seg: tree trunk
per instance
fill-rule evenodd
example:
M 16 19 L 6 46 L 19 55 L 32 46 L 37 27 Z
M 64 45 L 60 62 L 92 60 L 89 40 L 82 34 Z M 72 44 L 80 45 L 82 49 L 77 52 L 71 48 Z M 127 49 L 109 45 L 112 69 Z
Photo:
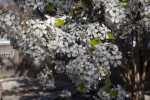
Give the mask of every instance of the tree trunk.
M 145 80 L 146 66 L 144 66 L 142 57 L 141 53 L 142 53 L 140 48 L 138 47 L 140 46 L 138 46 L 134 48 L 132 52 L 132 57 L 131 57 L 133 65 L 133 70 L 132 68 L 133 72 L 133 75 L 134 79 L 132 83 L 132 91 L 133 89 L 132 94 L 132 100 L 144 100 L 144 84 Z
M 128 56 L 127 50 L 125 50 L 123 49 L 127 46 L 125 44 L 124 47 L 121 47 L 124 55 L 124 60 L 123 60 L 125 65 L 129 67 L 128 68 L 130 69 L 126 70 L 125 74 L 124 79 L 123 79 L 127 86 L 128 88 L 129 86 L 129 92 L 131 92 L 131 100 L 144 100 L 144 92 L 145 94 L 144 90 L 145 86 L 144 85 L 146 73 L 146 69 L 148 61 L 146 56 L 145 58 L 147 59 L 145 59 L 141 58 L 141 53 L 142 55 L 140 48 L 136 47 L 132 50 L 130 54 Z
M 141 90 L 137 90 L 133 93 L 132 94 L 132 99 L 130 100 L 144 100 L 144 92 Z
M 150 59 L 150 53 L 148 47 L 148 46 L 150 42 L 150 36 L 148 27 L 143 25 L 144 26 L 139 26 L 135 28 L 132 32 L 132 34 L 130 39 L 122 40 L 117 39 L 117 42 L 123 54 L 123 61 L 126 67 L 127 65 L 128 69 L 129 70 L 124 70 L 124 74 L 123 79 L 126 84 L 126 85 L 131 93 L 131 100 L 144 100 L 145 86 L 146 71 L 147 67 L 148 67 L 148 63 Z M 137 44 L 133 45 L 133 43 L 134 42 Z M 129 41 L 129 43 L 127 42 L 125 41 Z

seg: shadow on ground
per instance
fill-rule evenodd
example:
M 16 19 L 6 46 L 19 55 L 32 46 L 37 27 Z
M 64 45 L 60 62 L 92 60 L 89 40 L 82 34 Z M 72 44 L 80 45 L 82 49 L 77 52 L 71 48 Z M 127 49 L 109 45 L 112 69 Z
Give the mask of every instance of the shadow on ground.
M 72 95 L 77 93 L 76 87 L 74 86 L 75 85 L 69 82 L 65 82 L 56 80 L 55 87 L 56 85 L 56 88 L 51 90 L 49 89 L 43 89 L 43 88 L 37 79 L 25 77 L 10 77 L 12 78 L 8 78 L 4 79 L 2 84 L 3 90 L 3 100 L 9 100 L 9 98 L 13 98 L 11 100 L 14 98 L 14 100 L 60 100 L 66 98 L 69 100 L 68 97 L 69 99 Z

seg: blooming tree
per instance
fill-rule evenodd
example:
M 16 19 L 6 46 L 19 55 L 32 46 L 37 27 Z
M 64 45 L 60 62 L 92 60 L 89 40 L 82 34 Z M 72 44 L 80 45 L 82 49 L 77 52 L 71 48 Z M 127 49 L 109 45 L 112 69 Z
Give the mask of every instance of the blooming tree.
M 0 10 L 0 32 L 1 36 L 6 35 L 7 33 L 7 38 L 10 39 L 11 43 L 13 47 L 21 52 L 29 54 L 34 58 L 40 57 L 42 62 L 41 66 L 44 66 L 44 70 L 39 73 L 38 77 L 42 84 L 44 86 L 48 88 L 54 88 L 54 77 L 53 70 L 56 70 L 57 73 L 66 73 L 70 77 L 72 81 L 78 88 L 79 92 L 87 92 L 95 88 L 96 90 L 98 87 L 98 83 L 106 78 L 106 86 L 99 90 L 98 95 L 95 99 L 106 97 L 106 100 L 114 96 L 121 95 L 117 97 L 125 96 L 125 92 L 120 92 L 123 91 L 119 85 L 117 89 L 112 90 L 106 89 L 110 87 L 109 80 L 110 72 L 111 74 L 110 68 L 119 66 L 126 69 L 126 76 L 128 73 L 126 80 L 131 81 L 129 73 L 132 72 L 132 68 L 129 67 L 134 65 L 134 69 L 139 68 L 136 63 L 138 58 L 134 59 L 133 57 L 140 54 L 135 53 L 133 49 L 139 48 L 142 44 L 138 36 L 144 36 L 141 34 L 148 34 L 149 22 L 149 12 L 149 0 L 126 0 L 122 1 L 116 0 L 52 0 L 14 0 L 16 1 L 8 0 L 0 0 L 1 7 Z M 139 98 L 138 100 L 142 99 L 143 93 L 142 95 L 141 90 L 138 90 L 135 95 L 133 92 L 133 99 Z M 139 73 L 134 70 L 135 78 L 134 82 L 140 82 L 140 79 L 136 80 L 137 77 L 139 77 Z M 125 50 L 124 45 L 131 47 L 130 49 Z M 131 64 L 132 65 L 128 65 L 129 61 L 128 57 L 132 59 Z M 132 48 L 133 52 L 129 52 L 126 50 L 131 50 Z M 149 63 L 148 62 L 147 57 L 146 60 L 145 64 Z M 142 73 L 144 81 L 145 74 Z M 142 96 L 137 97 L 141 92 Z M 128 85 L 133 85 L 132 82 Z M 132 8 L 133 4 L 136 6 Z M 131 38 L 132 40 L 126 41 Z M 148 65 L 144 65 L 144 68 Z M 147 46 L 146 44 L 143 45 Z

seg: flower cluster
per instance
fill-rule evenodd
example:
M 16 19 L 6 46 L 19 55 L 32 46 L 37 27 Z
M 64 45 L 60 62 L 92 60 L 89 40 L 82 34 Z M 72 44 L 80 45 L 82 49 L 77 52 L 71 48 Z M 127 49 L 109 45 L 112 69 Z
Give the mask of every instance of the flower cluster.
M 16 44 L 20 47 L 19 50 L 20 52 L 24 52 L 30 54 L 35 57 L 38 57 L 39 55 L 43 55 L 45 48 L 44 50 L 44 46 L 46 46 L 46 39 L 50 38 L 49 37 L 49 36 L 48 34 L 46 38 L 45 39 L 44 35 L 50 33 L 48 32 L 51 32 L 46 30 L 46 26 L 47 25 L 43 24 L 43 21 L 39 22 L 41 21 L 37 19 L 38 20 L 29 20 L 24 23 L 22 23 L 22 26 L 20 26 L 16 27 L 16 32 L 14 33 L 16 42 L 14 45 Z
M 96 63 L 103 66 L 109 66 L 110 64 L 114 66 L 115 67 L 116 67 L 121 64 L 122 54 L 119 50 L 118 52 L 118 48 L 117 45 L 114 45 L 110 43 L 104 42 L 106 43 L 102 43 L 98 45 L 96 45 L 96 50 L 94 52 L 95 58 L 96 56 L 95 61 Z
M 41 10 L 44 10 L 44 8 L 50 1 L 54 1 L 52 0 L 19 0 L 19 5 L 20 7 L 25 9 L 26 12 L 26 8 L 31 7 L 33 8 L 34 11 L 37 7 Z
M 32 7 L 34 11 L 35 9 L 39 8 L 39 10 L 44 11 L 44 8 L 50 4 L 54 6 L 56 8 L 58 9 L 56 10 L 63 11 L 61 10 L 68 11 L 69 11 L 69 8 L 73 7 L 73 1 L 67 0 L 28 0 L 22 1 L 24 0 L 18 0 L 19 2 L 19 6 L 25 10 L 26 13 L 26 8 L 31 7 Z
M 121 85 L 117 85 L 117 86 L 118 87 L 113 89 L 118 91 L 117 99 L 120 100 L 124 100 L 124 98 L 125 98 L 127 93 L 126 93 L 125 89 L 122 88 Z
M 4 9 L 0 9 L 0 23 L 1 21 L 0 27 L 4 29 L 7 28 L 14 27 L 16 23 L 17 24 L 19 22 L 15 22 L 19 20 L 15 18 L 17 18 L 13 13 L 13 11 Z
M 66 65 L 66 70 L 68 75 L 77 86 L 81 84 L 84 84 L 85 88 L 84 86 L 85 91 L 91 90 L 92 86 L 97 87 L 98 81 L 104 79 L 105 77 L 108 73 L 110 69 L 109 63 L 110 63 L 115 66 L 120 65 L 121 63 L 120 59 L 122 58 L 121 54 L 122 53 L 118 52 L 118 47 L 115 45 L 107 43 L 102 43 L 98 45 L 96 45 L 95 51 L 90 55 L 81 55 L 79 56 L 75 59 L 71 61 L 70 61 L 68 65 Z M 112 49 L 112 53 L 111 51 Z
M 55 49 L 56 53 L 62 53 L 66 55 L 66 57 L 70 58 L 69 62 L 65 67 L 65 62 L 61 61 L 57 61 L 55 62 L 56 66 L 56 70 L 58 69 L 59 72 L 64 72 L 65 69 L 68 75 L 76 85 L 77 86 L 81 85 L 79 84 L 84 84 L 85 88 L 83 89 L 86 91 L 91 90 L 92 86 L 96 87 L 98 83 L 98 81 L 104 79 L 110 68 L 110 64 L 116 67 L 121 64 L 121 61 L 122 55 L 119 51 L 117 46 L 109 43 L 102 43 L 95 46 L 94 51 L 91 51 L 92 45 L 91 43 L 92 39 L 101 40 L 105 40 L 107 36 L 106 32 L 107 33 L 108 33 L 112 32 L 104 25 L 101 25 L 97 23 L 92 23 L 94 24 L 82 25 L 78 25 L 70 30 L 70 33 L 65 33 L 61 30 L 59 29 L 59 31 L 54 31 L 55 34 L 58 40 L 56 40 L 55 44 L 48 46 Z M 53 28 L 56 30 L 57 29 L 58 30 L 57 28 Z M 57 36 L 58 33 L 58 38 Z M 73 60 L 72 58 L 73 56 Z
M 149 0 L 139 0 L 141 3 L 145 4 L 149 4 L 150 3 Z
M 150 4 L 149 6 L 150 2 L 146 0 L 142 0 L 140 1 L 142 4 L 143 8 L 143 12 L 140 14 L 144 16 L 143 20 L 148 27 L 150 24 Z
M 112 35 L 111 31 L 108 27 L 103 24 L 97 22 L 93 23 L 83 24 L 85 25 L 75 23 L 71 23 L 66 25 L 69 29 L 63 29 L 59 23 L 65 23 L 66 16 L 65 15 L 58 18 L 53 17 L 46 15 L 47 19 L 43 20 L 37 19 L 38 18 L 33 19 L 29 19 L 25 20 L 18 24 L 17 18 L 13 14 L 12 12 L 8 13 L 2 12 L 0 15 L 2 16 L 1 21 L 2 22 L 1 26 L 4 30 L 8 25 L 10 28 L 10 32 L 13 33 L 11 39 L 11 44 L 15 47 L 21 52 L 27 53 L 31 55 L 35 58 L 38 57 L 48 60 L 48 62 L 55 66 L 50 67 L 55 67 L 55 70 L 59 73 L 65 73 L 71 78 L 73 83 L 77 86 L 83 84 L 84 88 L 83 91 L 89 91 L 94 87 L 96 88 L 100 80 L 104 79 L 110 70 L 111 65 L 112 66 L 116 67 L 121 64 L 122 55 L 117 46 L 117 45 L 110 43 L 106 42 L 107 39 L 109 39 L 109 35 Z M 40 0 L 28 0 L 24 1 L 20 1 L 22 5 L 21 5 L 25 10 L 28 6 L 32 6 L 34 11 L 38 6 L 42 11 L 48 2 L 54 3 L 54 7 L 57 2 L 58 6 L 62 2 L 66 4 L 68 8 L 71 1 L 64 0 L 66 1 L 58 0 L 55 1 L 51 0 L 42 1 Z M 46 66 L 43 70 L 38 76 L 43 85 L 50 88 L 54 87 L 54 78 L 52 74 L 52 70 L 49 68 L 50 66 Z M 120 8 L 115 8 L 117 9 L 113 9 L 111 13 L 121 12 L 121 10 L 117 10 Z M 51 59 L 45 59 L 49 56 Z M 105 1 L 102 2 L 107 5 Z M 117 24 L 119 22 L 114 20 Z M 58 1 L 62 1 L 59 4 Z M 109 11 L 104 13 L 110 13 Z M 93 43 L 94 40 L 97 43 Z M 118 5 L 114 7 L 119 7 Z
M 71 29 L 70 32 L 66 32 L 59 28 L 54 25 L 54 18 L 50 17 L 45 21 L 38 21 L 40 20 L 34 21 L 32 20 L 28 21 L 27 26 L 28 24 L 31 30 L 31 33 L 29 29 L 28 30 L 29 35 L 30 33 L 30 37 L 22 31 L 24 33 L 19 36 L 21 36 L 25 38 L 20 40 L 27 40 L 22 42 L 23 44 L 19 47 L 23 47 L 24 52 L 28 50 L 30 50 L 30 54 L 34 56 L 46 55 L 46 53 L 52 54 L 48 56 L 53 56 L 54 60 L 53 62 L 58 73 L 65 72 L 68 74 L 68 75 L 77 86 L 84 83 L 85 89 L 85 91 L 90 90 L 92 86 L 96 87 L 98 83 L 98 81 L 104 78 L 108 72 L 110 68 L 110 64 L 116 66 L 122 63 L 120 60 L 122 58 L 121 54 L 118 50 L 118 47 L 115 45 L 107 43 L 103 43 L 95 46 L 95 50 L 93 51 L 90 50 L 92 46 L 91 44 L 91 40 L 94 39 L 100 40 L 104 40 L 107 35 L 106 33 L 110 33 L 111 32 L 105 25 L 101 25 L 97 23 L 90 24 L 85 26 L 86 25 L 78 25 Z M 65 57 L 69 60 L 67 62 L 63 59 L 61 59 Z M 29 41 L 35 45 L 28 45 Z M 45 39 L 48 41 L 37 42 L 43 40 Z M 41 26 L 44 28 L 43 30 L 39 27 Z M 51 24 L 45 24 L 48 23 L 51 22 Z M 47 28 L 50 31 L 46 31 Z M 36 49 L 38 45 L 39 49 Z M 61 56 L 63 57 L 58 57 L 57 55 Z M 33 42 L 33 37 L 35 41 Z M 56 60 L 56 59 L 60 59 L 61 60 Z M 28 38 L 32 38 L 32 39 L 28 39 Z M 46 35 L 47 37 L 44 36 Z M 33 50 L 31 49 L 34 48 Z M 97 61 L 96 63 L 94 62 Z
M 83 55 L 78 57 L 74 60 L 70 61 L 68 65 L 66 65 L 66 69 L 68 76 L 73 80 L 71 81 L 77 85 L 75 86 L 79 86 L 80 84 L 84 84 L 84 90 L 82 91 L 86 91 L 91 90 L 91 86 L 94 86 L 96 88 L 98 83 L 99 77 L 98 69 L 92 61 L 94 59 L 91 59 L 91 56 L 87 55 Z
M 47 66 L 43 69 L 44 70 L 39 73 L 41 74 L 38 74 L 38 78 L 42 85 L 46 88 L 50 88 L 51 89 L 55 88 L 54 83 L 54 77 L 52 73 L 52 70 Z
M 121 85 L 117 85 L 117 88 L 114 87 L 114 88 L 113 87 L 110 93 L 107 93 L 101 89 L 97 92 L 97 95 L 98 97 L 96 97 L 94 96 L 94 98 L 96 100 L 102 99 L 102 100 L 111 100 L 112 98 L 117 98 L 115 100 L 125 100 L 125 97 L 126 97 L 126 90 L 121 87 Z M 113 94 L 113 92 L 117 92 Z M 115 94 L 115 95 L 114 95 Z
M 19 17 L 16 16 L 13 12 L 13 11 L 1 8 L 0 9 L 0 36 L 1 38 L 5 38 L 6 40 L 9 39 L 11 39 L 9 38 L 13 36 L 12 32 L 13 34 L 14 29 L 16 29 L 16 27 L 19 23 L 19 19 L 20 21 Z
M 79 25 L 76 27 L 71 29 L 71 34 L 75 37 L 76 35 L 76 39 L 79 39 L 77 40 L 84 42 L 82 43 L 86 43 L 87 46 L 91 47 L 91 40 L 93 39 L 100 40 L 104 40 L 106 37 L 107 33 L 109 33 L 112 31 L 108 29 L 104 24 L 100 25 L 99 23 L 91 23 L 89 24 L 83 25 Z
M 107 93 L 104 91 L 100 89 L 97 93 L 97 96 L 99 97 L 95 97 L 94 95 L 94 99 L 97 100 L 101 99 L 104 100 L 111 100 L 110 95 L 111 94 Z
M 86 91 L 91 90 L 94 85 L 95 88 L 98 84 L 98 81 L 104 79 L 110 68 L 110 65 L 116 66 L 121 64 L 120 58 L 121 60 L 122 56 L 119 51 L 117 46 L 109 43 L 103 43 L 96 45 L 95 44 L 94 51 L 91 50 L 92 46 L 93 47 L 91 43 L 92 39 L 101 40 L 105 40 L 107 36 L 107 32 L 108 33 L 112 32 L 104 25 L 100 25 L 99 23 L 95 23 L 86 25 L 78 25 L 71 29 L 69 33 L 64 31 L 60 28 L 54 25 L 55 19 L 56 18 L 50 17 L 47 20 L 43 21 L 37 20 L 39 19 L 33 20 L 28 20 L 24 23 L 22 23 L 22 27 L 16 27 L 16 30 L 18 30 L 15 34 L 16 43 L 14 44 L 18 44 L 20 52 L 21 51 L 27 53 L 33 56 L 34 57 L 42 56 L 44 60 L 45 56 L 49 56 L 53 57 L 53 61 L 52 62 L 50 62 L 55 64 L 55 69 L 56 69 L 58 73 L 65 72 L 67 73 L 70 78 L 71 78 L 73 83 L 75 83 L 78 87 L 80 84 L 84 84 L 84 91 Z M 66 57 L 68 60 L 67 62 L 59 57 L 57 57 L 57 55 L 61 56 L 62 54 L 62 58 Z M 60 59 L 61 60 L 56 60 L 56 59 Z M 46 75 L 48 74 L 44 74 L 42 75 Z
M 92 0 L 97 4 L 101 4 L 102 3 L 104 5 L 105 9 L 105 16 L 106 20 L 109 20 L 113 23 L 117 23 L 118 25 L 121 21 L 122 23 L 122 20 L 125 16 L 125 10 L 122 6 L 119 0 L 110 0 L 112 1 L 108 0 Z

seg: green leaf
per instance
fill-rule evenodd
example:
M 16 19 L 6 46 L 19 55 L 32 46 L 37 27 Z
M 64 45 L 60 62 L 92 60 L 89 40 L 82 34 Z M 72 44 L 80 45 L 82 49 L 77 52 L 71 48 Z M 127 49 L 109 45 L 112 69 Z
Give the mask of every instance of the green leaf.
M 32 27 L 34 24 L 31 24 Z
M 118 91 L 117 90 L 113 90 L 110 92 L 110 96 L 117 96 L 118 95 Z
M 95 45 L 97 45 L 103 42 L 99 40 L 92 39 L 91 43 L 95 48 Z
M 2 79 L 4 78 L 0 76 L 0 79 Z
M 82 92 L 85 87 L 84 83 L 83 83 L 79 85 L 78 84 L 77 90 L 80 92 Z
M 126 67 L 126 66 L 121 64 L 120 67 L 126 69 L 128 69 L 128 67 Z
M 64 20 L 60 19 L 55 19 L 55 23 L 54 24 L 58 26 L 60 26 L 64 24 L 66 22 Z
M 49 10 L 53 9 L 54 6 L 53 3 L 49 3 L 47 6 L 46 4 L 46 8 Z
M 127 3 L 123 1 L 121 1 L 121 4 L 125 6 L 127 6 Z
M 124 20 L 127 22 L 128 22 L 128 19 Z
M 109 33 L 107 33 L 107 39 L 115 39 L 114 35 L 113 35 Z
M 103 91 L 105 91 L 107 93 L 111 92 L 110 91 L 111 82 L 110 79 L 110 73 L 109 73 L 106 75 L 105 84 L 103 88 L 102 87 Z

